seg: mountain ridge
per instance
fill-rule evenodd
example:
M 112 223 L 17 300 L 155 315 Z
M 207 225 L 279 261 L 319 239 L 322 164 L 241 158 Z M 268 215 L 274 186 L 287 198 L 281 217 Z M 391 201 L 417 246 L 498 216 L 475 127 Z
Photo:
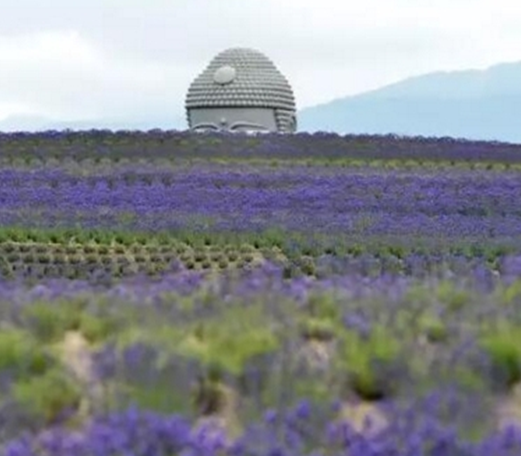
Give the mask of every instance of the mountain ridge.
M 304 131 L 332 131 L 342 134 L 352 133 L 375 134 L 398 134 L 410 136 L 451 136 L 470 139 L 521 142 L 521 67 L 521 62 L 512 62 L 495 65 L 483 70 L 440 71 L 412 77 L 363 93 L 335 99 L 328 102 L 304 109 L 299 112 L 299 128 Z

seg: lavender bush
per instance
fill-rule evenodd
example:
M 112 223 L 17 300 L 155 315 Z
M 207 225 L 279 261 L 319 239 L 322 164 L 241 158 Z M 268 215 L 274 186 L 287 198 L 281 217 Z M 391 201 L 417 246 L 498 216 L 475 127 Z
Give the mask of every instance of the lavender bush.
M 0 385 L 0 446 L 8 456 L 93 455 L 357 455 L 515 455 L 521 451 L 521 207 L 520 150 L 518 145 L 449 139 L 303 134 L 288 136 L 192 135 L 188 133 L 153 131 L 147 133 L 97 131 L 0 135 Z

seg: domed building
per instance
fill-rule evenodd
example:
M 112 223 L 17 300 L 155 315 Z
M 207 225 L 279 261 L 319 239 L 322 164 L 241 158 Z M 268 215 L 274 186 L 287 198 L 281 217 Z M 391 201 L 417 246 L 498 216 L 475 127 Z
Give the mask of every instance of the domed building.
M 189 128 L 195 131 L 220 130 L 236 131 L 295 132 L 297 127 L 296 114 L 296 105 L 292 89 L 285 77 L 281 74 L 272 61 L 259 51 L 245 48 L 232 48 L 219 53 L 190 85 L 186 99 L 186 112 Z

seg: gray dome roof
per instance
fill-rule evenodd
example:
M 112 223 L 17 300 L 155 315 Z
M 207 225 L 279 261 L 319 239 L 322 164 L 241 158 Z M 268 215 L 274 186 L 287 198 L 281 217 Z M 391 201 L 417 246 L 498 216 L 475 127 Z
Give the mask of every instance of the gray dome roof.
M 285 77 L 281 74 L 272 61 L 259 51 L 246 48 L 231 48 L 220 53 L 212 60 L 206 68 L 190 85 L 186 99 L 187 116 L 190 109 L 199 108 L 228 107 L 259 107 L 276 109 L 277 122 L 280 130 L 285 131 L 291 123 L 296 111 L 296 105 L 292 89 Z

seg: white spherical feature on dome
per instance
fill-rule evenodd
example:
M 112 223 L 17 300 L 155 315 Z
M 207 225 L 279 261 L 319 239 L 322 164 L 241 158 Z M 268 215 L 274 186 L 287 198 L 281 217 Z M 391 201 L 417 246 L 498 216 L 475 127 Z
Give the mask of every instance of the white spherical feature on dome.
M 236 75 L 236 71 L 234 67 L 228 65 L 224 65 L 216 70 L 213 76 L 214 82 L 221 85 L 225 85 L 231 83 L 235 79 Z

